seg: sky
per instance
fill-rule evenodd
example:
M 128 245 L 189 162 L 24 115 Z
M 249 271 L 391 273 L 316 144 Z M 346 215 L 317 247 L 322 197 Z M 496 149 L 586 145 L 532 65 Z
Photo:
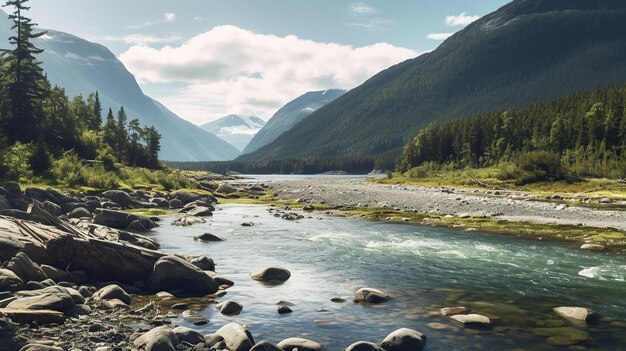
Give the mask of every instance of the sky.
M 360 1 L 326 0 L 233 0 L 31 0 L 29 16 L 43 28 L 63 31 L 104 45 L 112 51 L 136 77 L 144 93 L 161 102 L 181 117 L 199 125 L 229 114 L 255 115 L 267 120 L 281 106 L 308 91 L 336 88 L 349 89 L 356 87 L 381 70 L 434 49 L 450 35 L 508 2 L 504 0 L 400 0 Z

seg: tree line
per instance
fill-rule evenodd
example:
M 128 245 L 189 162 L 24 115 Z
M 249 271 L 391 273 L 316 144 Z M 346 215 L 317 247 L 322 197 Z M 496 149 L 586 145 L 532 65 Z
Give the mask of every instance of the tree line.
M 102 106 L 98 92 L 90 94 L 86 99 L 81 95 L 69 99 L 63 87 L 51 85 L 37 56 L 44 51 L 36 47 L 33 40 L 46 34 L 35 30 L 36 24 L 24 14 L 30 9 L 26 4 L 28 0 L 9 0 L 4 5 L 15 9 L 9 16 L 13 23 L 12 30 L 16 33 L 8 39 L 13 48 L 1 50 L 0 60 L 0 159 L 1 163 L 0 178 L 15 178 L 20 176 L 20 172 L 31 172 L 38 176 L 49 176 L 55 160 L 76 155 L 81 159 L 92 160 L 104 165 L 107 171 L 117 170 L 116 163 L 152 168 L 160 168 L 158 157 L 161 136 L 154 127 L 141 126 L 137 119 L 129 120 L 122 106 L 115 117 L 110 107 L 105 121 L 102 125 Z
M 624 178 L 626 174 L 626 86 L 613 86 L 587 93 L 581 93 L 558 99 L 548 103 L 538 103 L 525 107 L 490 113 L 468 118 L 461 118 L 442 123 L 433 123 L 420 130 L 416 137 L 405 146 L 402 159 L 398 166 L 399 170 L 405 172 L 429 163 L 450 164 L 456 167 L 487 167 L 522 159 L 530 154 L 544 158 L 556 158 L 569 173 L 580 176 Z

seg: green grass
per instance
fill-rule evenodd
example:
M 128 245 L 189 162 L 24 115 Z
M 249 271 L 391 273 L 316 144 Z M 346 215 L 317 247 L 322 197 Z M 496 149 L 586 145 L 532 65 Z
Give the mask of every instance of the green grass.
M 172 211 L 164 209 L 144 208 L 140 208 L 138 209 L 133 209 L 125 210 L 125 213 L 126 212 L 139 215 L 148 217 L 155 216 L 162 216 L 172 214 Z

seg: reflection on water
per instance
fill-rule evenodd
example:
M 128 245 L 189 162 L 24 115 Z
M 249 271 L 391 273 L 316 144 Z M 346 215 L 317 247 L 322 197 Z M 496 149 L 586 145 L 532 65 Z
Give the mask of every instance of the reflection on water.
M 222 205 L 207 224 L 188 227 L 173 227 L 166 218 L 155 233 L 165 252 L 179 252 L 194 255 L 208 255 L 216 261 L 218 273 L 236 282 L 224 298 L 232 299 L 244 305 L 242 314 L 232 317 L 222 316 L 212 305 L 202 306 L 201 315 L 211 321 L 201 329 L 208 334 L 229 321 L 248 324 L 256 338 L 277 342 L 287 337 L 297 336 L 314 339 L 330 350 L 343 350 L 348 345 L 359 340 L 379 342 L 390 332 L 403 326 L 423 331 L 429 338 L 427 350 L 471 350 L 482 349 L 515 350 L 574 350 L 580 347 L 596 350 L 615 350 L 626 344 L 626 282 L 626 257 L 582 250 L 566 244 L 539 242 L 437 228 L 375 222 L 336 217 L 306 218 L 298 222 L 289 222 L 269 214 L 266 207 L 249 205 Z M 464 328 L 445 317 L 432 314 L 441 307 L 461 305 L 491 318 L 493 325 L 485 330 Z M 551 312 L 553 307 L 564 305 L 590 307 L 605 317 L 599 323 L 589 326 L 574 325 L 557 317 Z M 267 286 L 252 280 L 248 274 L 254 270 L 273 263 L 287 267 L 292 273 L 291 279 L 283 285 Z M 394 298 L 388 303 L 380 306 L 365 306 L 352 303 L 353 291 L 364 286 L 383 289 Z M 225 238 L 224 242 L 200 243 L 193 240 L 194 235 L 207 231 Z M 294 303 L 292 314 L 278 315 L 276 302 L 285 299 Z M 347 298 L 346 303 L 334 303 L 329 300 L 336 296 Z M 251 221 L 256 225 L 244 228 L 241 223 Z M 186 325 L 180 318 L 174 323 Z

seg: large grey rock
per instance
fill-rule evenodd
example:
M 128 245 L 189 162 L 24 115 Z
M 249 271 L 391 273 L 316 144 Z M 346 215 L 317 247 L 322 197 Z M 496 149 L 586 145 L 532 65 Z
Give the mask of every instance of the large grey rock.
M 21 348 L 20 351 L 64 351 L 62 348 L 53 346 L 46 345 L 34 343 L 33 344 L 29 344 Z
M 564 318 L 573 320 L 584 321 L 593 321 L 599 318 L 597 314 L 591 310 L 587 308 L 582 307 L 560 306 L 562 307 L 557 307 L 553 309 L 556 314 Z
M 216 235 L 206 232 L 208 233 L 203 233 L 198 235 L 194 237 L 194 240 L 198 241 L 209 242 L 215 242 L 224 241 L 224 239 Z
M 141 223 L 144 228 L 148 230 L 156 227 L 157 225 L 152 221 L 148 218 L 120 211 L 111 210 L 105 209 L 98 209 L 99 213 L 97 213 L 93 219 L 94 223 L 118 229 L 127 229 L 133 222 L 138 221 Z
M 273 344 L 267 341 L 260 341 L 251 348 L 250 351 L 284 351 L 284 350 Z
M 179 340 L 179 342 L 187 342 L 193 345 L 196 345 L 205 341 L 204 336 L 198 332 L 190 328 L 184 327 L 177 327 L 172 330 L 175 333 Z
M 8 269 L 4 269 L 0 268 L 0 291 L 9 291 L 13 292 L 18 291 L 24 289 L 24 282 L 12 271 Z
M 134 202 L 132 198 L 129 194 L 124 191 L 118 190 L 110 190 L 102 193 L 101 196 L 119 204 L 123 207 L 127 207 L 133 203 Z
M 74 308 L 75 304 L 71 296 L 67 293 L 55 292 L 47 292 L 39 295 L 20 297 L 8 304 L 6 308 L 20 310 L 24 309 L 27 310 L 50 310 L 62 312 L 67 314 Z
M 7 192 L 13 195 L 17 196 L 21 196 L 22 194 L 21 188 L 18 183 L 13 181 L 8 181 L 10 182 L 5 182 L 2 186 L 3 189 Z
M 92 215 L 89 210 L 83 207 L 78 207 L 69 212 L 67 215 L 68 218 L 87 218 L 91 219 Z
M 52 285 L 41 289 L 35 290 L 26 290 L 17 292 L 17 295 L 21 297 L 30 297 L 39 296 L 48 293 L 62 294 L 66 294 L 71 297 L 75 304 L 84 304 L 85 300 L 81 293 L 74 289 L 69 287 L 64 287 L 56 285 Z
M 288 270 L 282 267 L 278 266 L 271 266 L 251 273 L 250 276 L 254 279 L 260 281 L 272 283 L 279 283 L 287 281 L 290 278 L 291 274 Z
M 48 212 L 54 216 L 60 216 L 62 213 L 62 207 L 48 200 L 47 200 L 42 203 L 42 205 L 43 209 Z
M 451 317 L 451 319 L 466 325 L 489 325 L 491 322 L 489 318 L 483 315 L 477 314 L 459 314 Z
M 229 185 L 225 183 L 220 185 L 217 187 L 216 192 L 224 194 L 231 194 L 237 192 L 238 190 L 232 186 Z
M 183 259 L 176 256 L 166 256 L 161 258 L 155 263 L 153 271 L 153 277 L 157 290 L 181 290 L 187 293 L 200 295 L 205 294 L 211 294 L 217 292 L 218 286 L 212 278 L 199 268 Z
M 354 343 L 347 347 L 345 351 L 385 351 L 385 350 L 376 344 L 369 342 L 364 341 L 360 341 Z
M 0 210 L 6 210 L 11 209 L 11 205 L 7 198 L 4 195 L 0 195 Z
M 406 328 L 401 328 L 391 333 L 382 341 L 381 346 L 385 351 L 421 351 L 425 347 L 427 339 L 425 335 L 417 331 Z
M 390 299 L 389 295 L 382 291 L 377 289 L 364 287 L 360 289 L 355 292 L 355 301 L 359 302 L 374 303 L 374 304 L 378 303 L 382 303 L 387 301 Z
M 53 202 L 57 204 L 62 204 L 70 202 L 77 202 L 77 199 L 66 194 L 54 188 L 50 187 L 49 187 L 45 189 L 48 198 Z
M 233 351 L 248 351 L 252 348 L 255 343 L 252 334 L 243 326 L 237 323 L 228 323 L 216 331 L 215 334 L 220 336 L 223 338 L 228 350 Z
M 133 344 L 139 349 L 147 351 L 175 351 L 178 344 L 179 344 L 179 340 L 176 334 L 169 328 L 162 326 L 150 330 L 134 340 Z
M 230 300 L 226 300 L 216 305 L 216 307 L 222 314 L 227 315 L 238 315 L 244 307 L 242 305 L 234 301 Z
M 131 298 L 129 294 L 123 289 L 119 285 L 111 284 L 100 289 L 93 294 L 93 298 L 100 300 L 110 300 L 117 299 L 121 301 L 127 305 L 131 305 Z
M 39 265 L 34 262 L 23 252 L 18 252 L 9 262 L 7 266 L 13 272 L 22 279 L 23 282 L 34 281 L 42 281 L 48 278 L 44 272 Z
M 215 271 L 215 265 L 214 261 L 210 258 L 206 256 L 200 256 L 202 257 L 197 257 L 190 260 L 190 264 L 191 263 L 197 267 L 204 271 Z
M 65 271 L 55 267 L 47 265 L 41 265 L 41 268 L 47 276 L 55 282 L 57 283 L 64 282 L 70 282 L 72 281 L 71 277 L 69 273 Z
M 298 338 L 294 337 L 295 338 L 290 338 L 283 340 L 276 345 L 285 351 L 293 351 L 296 349 L 299 351 L 312 351 L 321 350 L 322 346 L 318 343 L 314 341 L 302 338 Z

